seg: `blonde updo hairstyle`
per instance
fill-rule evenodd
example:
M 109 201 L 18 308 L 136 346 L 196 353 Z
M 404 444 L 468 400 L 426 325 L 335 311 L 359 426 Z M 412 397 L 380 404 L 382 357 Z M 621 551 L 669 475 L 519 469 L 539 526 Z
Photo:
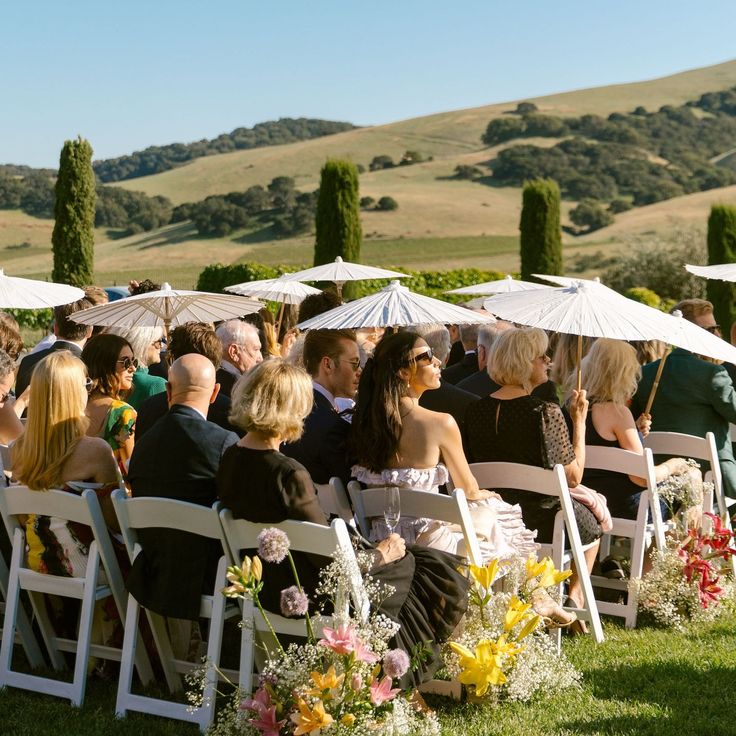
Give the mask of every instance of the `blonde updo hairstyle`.
M 495 340 L 491 348 L 488 370 L 490 377 L 501 386 L 518 385 L 530 392 L 534 387 L 532 380 L 532 375 L 534 370 L 533 361 L 546 353 L 548 345 L 548 339 L 546 333 L 538 328 L 520 328 L 501 332 Z
M 285 362 L 276 357 L 260 364 L 242 376 L 237 382 L 232 393 L 229 419 L 235 425 L 246 431 L 257 431 L 269 437 L 280 436 L 286 443 L 298 440 L 302 436 L 304 420 L 311 410 L 313 403 L 313 391 L 311 378 L 302 368 Z
M 35 491 L 59 486 L 63 466 L 73 453 L 81 438 L 87 433 L 88 421 L 85 412 L 87 397 L 85 385 L 87 375 L 84 363 L 67 351 L 55 351 L 35 366 L 31 377 L 27 424 L 25 430 L 15 442 L 12 449 L 13 474 L 15 478 Z
M 582 386 L 587 390 L 587 398 L 591 404 L 610 402 L 624 407 L 636 391 L 641 371 L 635 348 L 624 341 L 605 338 L 599 338 L 595 342 L 581 364 Z M 566 394 L 570 395 L 576 383 L 576 373 L 572 371 L 566 381 Z

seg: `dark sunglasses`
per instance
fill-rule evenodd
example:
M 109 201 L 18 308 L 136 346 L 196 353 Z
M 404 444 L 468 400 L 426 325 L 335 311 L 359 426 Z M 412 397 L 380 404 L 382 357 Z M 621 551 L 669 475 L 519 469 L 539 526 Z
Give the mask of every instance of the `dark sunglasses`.
M 425 361 L 431 363 L 434 357 L 432 349 L 428 348 L 427 350 L 417 355 L 410 358 L 410 363 L 417 363 L 421 361 Z
M 91 390 L 93 386 L 93 381 L 90 377 L 86 377 L 84 384 L 84 386 L 85 390 L 89 393 Z
M 128 370 L 132 367 L 134 370 L 138 368 L 139 362 L 137 358 L 133 357 L 134 358 L 126 357 L 115 362 L 118 364 L 122 364 L 124 370 Z
M 714 334 L 718 332 L 721 332 L 721 326 L 717 324 L 707 327 L 703 328 L 705 329 L 712 334 Z

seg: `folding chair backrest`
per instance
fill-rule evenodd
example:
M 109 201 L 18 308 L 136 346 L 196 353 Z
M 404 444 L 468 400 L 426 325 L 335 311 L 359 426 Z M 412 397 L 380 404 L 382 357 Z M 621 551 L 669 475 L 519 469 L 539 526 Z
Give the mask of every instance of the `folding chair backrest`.
M 427 518 L 459 526 L 464 538 L 468 560 L 472 563 L 479 566 L 483 564 L 482 554 L 463 489 L 455 489 L 451 496 L 432 492 L 399 488 L 401 514 L 408 517 Z M 363 489 L 358 482 L 353 481 L 347 486 L 361 532 L 366 536 L 370 535 L 370 518 L 383 517 L 384 505 L 385 487 L 369 488 Z
M 10 473 L 12 470 L 11 449 L 8 445 L 0 444 L 0 461 L 2 464 L 2 469 L 7 472 Z
M 230 509 L 221 509 L 219 516 L 226 545 L 230 558 L 230 564 L 240 565 L 242 561 L 241 550 L 258 548 L 257 538 L 261 531 L 267 528 L 274 527 L 284 531 L 289 538 L 290 550 L 332 558 L 337 549 L 349 559 L 354 559 L 355 555 L 345 522 L 341 519 L 334 519 L 329 527 L 304 521 L 288 520 L 278 523 L 256 523 L 234 518 Z M 369 604 L 364 592 L 362 581 L 358 573 L 357 562 L 354 566 L 355 574 L 351 582 L 354 605 L 367 618 Z
M 354 524 L 353 513 L 352 509 L 348 500 L 348 496 L 342 481 L 336 477 L 332 477 L 328 484 L 314 484 L 317 494 L 319 504 L 327 517 L 334 516 L 340 518 L 348 524 Z
M 562 466 L 557 465 L 551 470 L 515 463 L 495 462 L 470 463 L 470 468 L 480 488 L 490 489 L 507 488 L 518 490 L 524 490 L 545 495 L 558 496 L 565 493 L 569 493 Z
M 216 512 L 210 506 L 203 506 L 173 499 L 152 497 L 128 498 L 122 490 L 115 490 L 112 495 L 113 504 L 120 524 L 122 536 L 132 560 L 135 555 L 135 549 L 138 542 L 137 530 L 151 528 L 172 529 L 222 541 L 222 531 Z

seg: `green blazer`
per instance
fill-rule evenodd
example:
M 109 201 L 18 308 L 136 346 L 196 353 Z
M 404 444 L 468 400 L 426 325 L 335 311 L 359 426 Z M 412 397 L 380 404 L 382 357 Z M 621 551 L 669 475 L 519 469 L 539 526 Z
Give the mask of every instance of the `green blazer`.
M 736 424 L 736 393 L 732 381 L 724 367 L 710 363 L 683 349 L 675 348 L 667 359 L 652 407 L 652 431 L 667 431 L 684 433 L 702 437 L 709 431 L 714 434 L 724 481 L 724 492 L 731 497 L 736 497 L 736 468 L 730 436 L 730 423 Z M 659 365 L 659 360 L 643 366 L 641 380 L 632 401 L 631 409 L 635 419 L 644 411 Z
M 129 403 L 137 411 L 142 403 L 150 397 L 159 393 L 165 392 L 166 388 L 166 382 L 162 377 L 150 375 L 147 368 L 139 366 L 133 376 L 133 383 L 131 391 L 125 402 Z

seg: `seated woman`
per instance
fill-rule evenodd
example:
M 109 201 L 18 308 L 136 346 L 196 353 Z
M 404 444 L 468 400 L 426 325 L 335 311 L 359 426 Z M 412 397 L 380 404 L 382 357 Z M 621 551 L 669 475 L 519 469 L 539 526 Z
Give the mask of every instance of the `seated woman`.
M 573 428 L 572 444 L 560 407 L 531 395 L 532 388 L 548 380 L 550 361 L 546 354 L 548 342 L 543 329 L 524 328 L 503 332 L 495 342 L 490 356 L 489 371 L 491 376 L 502 388 L 470 406 L 466 418 L 468 459 L 472 462 L 508 462 L 551 468 L 557 464 L 563 465 L 568 485 L 572 490 L 581 484 L 585 458 L 585 420 L 588 406 L 585 391 L 574 391 L 570 405 Z M 538 540 L 547 544 L 552 541 L 555 516 L 559 506 L 558 501 L 551 505 L 549 497 L 510 489 L 500 489 L 506 499 L 520 504 L 526 525 L 538 529 Z M 593 507 L 573 498 L 573 505 L 582 543 L 586 545 L 597 541 L 602 534 L 601 523 L 610 529 L 611 519 L 599 495 L 586 489 L 578 495 Z M 583 605 L 583 596 L 578 575 L 570 577 L 569 594 L 578 608 Z M 599 545 L 595 543 L 585 555 L 590 570 L 595 560 Z
M 93 337 L 85 344 L 81 356 L 92 382 L 86 409 L 86 415 L 89 420 L 87 435 L 93 437 L 101 437 L 110 445 L 123 478 L 127 477 L 127 469 L 134 444 L 134 429 L 137 416 L 135 410 L 122 399 L 132 389 L 133 377 L 139 362 L 134 356 L 131 346 L 124 338 L 111 334 L 104 333 Z
M 31 381 L 27 424 L 24 432 L 12 447 L 13 472 L 15 479 L 35 491 L 57 488 L 77 494 L 88 488 L 94 488 L 108 527 L 117 531 L 118 525 L 110 497 L 112 490 L 119 487 L 119 475 L 110 446 L 101 438 L 86 436 L 88 421 L 85 412 L 89 380 L 83 363 L 66 350 L 52 353 L 35 367 Z M 53 517 L 31 515 L 25 521 L 29 566 L 35 571 L 67 576 L 84 575 L 92 533 L 87 527 Z
M 248 433 L 224 453 L 218 475 L 218 492 L 224 506 L 231 509 L 235 517 L 261 523 L 277 523 L 289 518 L 326 525 L 325 517 L 319 506 L 311 478 L 303 466 L 279 452 L 280 443 L 299 439 L 304 420 L 312 409 L 313 393 L 311 378 L 301 369 L 275 358 L 261 364 L 240 379 L 233 392 L 230 420 Z M 430 647 L 433 656 L 401 680 L 404 687 L 426 681 L 441 665 L 439 645 L 449 637 L 467 609 L 468 582 L 457 570 L 458 558 L 436 551 L 416 547 L 406 551 L 404 541 L 393 533 L 373 548 L 357 537 L 356 546 L 374 550 L 374 563 L 370 572 L 377 579 L 392 586 L 396 590 L 381 606 L 380 611 L 402 625 L 394 643 L 409 653 L 418 642 Z M 294 583 L 289 566 L 264 563 L 262 600 L 266 608 L 278 611 L 280 591 Z M 329 561 L 312 555 L 294 554 L 301 582 L 308 595 L 315 591 L 320 567 Z
M 635 348 L 623 341 L 599 338 L 582 363 L 582 379 L 591 406 L 586 419 L 585 444 L 591 446 L 618 447 L 642 454 L 643 448 L 633 416 L 627 404 L 636 391 L 641 371 Z M 636 519 L 641 495 L 647 484 L 644 478 L 602 470 L 586 469 L 583 475 L 583 483 L 606 496 L 611 515 L 618 518 Z M 655 478 L 658 483 L 673 475 L 679 475 L 693 471 L 693 482 L 700 483 L 700 473 L 681 458 L 671 458 L 655 467 Z M 663 514 L 668 515 L 667 507 L 663 504 Z M 649 424 L 644 418 L 644 426 Z
M 537 549 L 533 533 L 524 526 L 520 508 L 504 502 L 498 495 L 480 489 L 467 464 L 458 427 L 452 415 L 431 411 L 418 405 L 419 399 L 425 391 L 440 388 L 440 364 L 425 341 L 412 331 L 402 331 L 385 337 L 377 344 L 372 358 L 367 361 L 360 380 L 357 406 L 352 425 L 351 454 L 359 463 L 352 468 L 355 479 L 367 486 L 397 485 L 404 488 L 435 492 L 451 478 L 454 485 L 465 492 L 484 556 L 494 558 L 535 555 Z M 456 553 L 463 536 L 443 522 L 401 516 L 397 532 L 408 542 Z M 372 520 L 371 540 L 382 539 L 389 531 L 382 517 Z
M 15 360 L 4 350 L 0 348 L 0 443 L 7 445 L 11 444 L 22 433 L 24 428 L 20 418 L 27 407 L 29 392 L 27 388 L 21 397 L 15 398 L 12 394 L 12 388 L 15 381 L 16 367 Z
M 132 388 L 126 399 L 127 403 L 137 411 L 141 404 L 147 399 L 152 396 L 166 391 L 166 382 L 164 378 L 149 373 L 149 368 L 161 362 L 161 350 L 164 344 L 164 331 L 162 327 L 107 327 L 106 332 L 110 334 L 118 335 L 127 341 L 131 348 L 135 357 L 138 361 L 138 365 L 133 375 Z

